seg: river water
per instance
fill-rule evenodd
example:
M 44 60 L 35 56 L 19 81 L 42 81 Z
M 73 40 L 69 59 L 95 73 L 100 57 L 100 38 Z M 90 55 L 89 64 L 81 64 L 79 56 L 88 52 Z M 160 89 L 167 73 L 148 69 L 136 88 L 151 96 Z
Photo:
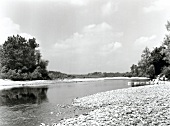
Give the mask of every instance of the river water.
M 28 99 L 16 100 L 5 100 L 7 99 L 1 97 L 0 112 L 0 126 L 38 126 L 42 123 L 49 124 L 55 123 L 59 121 L 63 118 L 73 117 L 74 116 L 81 113 L 82 112 L 76 112 L 74 107 L 70 106 L 73 99 L 76 98 L 85 96 L 93 94 L 100 92 L 118 89 L 124 88 L 128 88 L 128 81 L 130 80 L 99 80 L 101 81 L 87 82 L 82 82 L 60 83 L 56 83 L 48 87 L 47 93 L 44 95 L 36 99 L 32 97 Z M 12 92 L 18 92 L 16 91 L 21 89 L 16 89 Z M 40 89 L 35 89 L 35 91 L 33 90 L 35 92 Z M 87 111 L 83 109 L 82 109 L 81 111 Z

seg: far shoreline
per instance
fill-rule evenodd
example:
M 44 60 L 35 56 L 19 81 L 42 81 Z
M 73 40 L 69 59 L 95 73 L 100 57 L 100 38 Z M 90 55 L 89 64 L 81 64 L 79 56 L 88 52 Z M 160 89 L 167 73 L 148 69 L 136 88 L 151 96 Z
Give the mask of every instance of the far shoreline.
M 0 79 L 0 90 L 7 89 L 16 88 L 14 87 L 20 88 L 25 86 L 30 87 L 35 87 L 46 86 L 56 83 L 67 83 L 82 82 L 90 82 L 97 81 L 112 80 L 148 80 L 148 81 L 151 79 L 144 77 L 103 77 L 101 78 L 80 78 L 68 79 L 64 79 L 48 80 L 38 80 L 28 81 L 30 80 L 26 81 L 14 81 L 7 79 Z

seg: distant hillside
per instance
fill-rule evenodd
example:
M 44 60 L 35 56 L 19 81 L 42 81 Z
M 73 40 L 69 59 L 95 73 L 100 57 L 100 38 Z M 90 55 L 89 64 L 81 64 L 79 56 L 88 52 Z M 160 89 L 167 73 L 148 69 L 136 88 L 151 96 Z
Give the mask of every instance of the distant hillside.
M 92 73 L 85 74 L 79 75 L 73 75 L 77 78 L 95 78 L 108 77 L 131 77 L 131 73 L 128 72 L 124 73 L 118 73 L 120 72 L 113 73 L 109 72 L 111 73 L 101 72 L 94 72 Z
M 63 73 L 56 71 L 49 71 L 48 73 L 49 77 L 53 80 L 54 79 L 60 79 L 71 78 L 69 79 L 74 78 L 75 78 L 75 76 Z
M 108 73 L 104 72 L 105 73 L 100 72 L 96 72 L 85 74 L 69 74 L 63 73 L 56 71 L 49 71 L 49 72 L 48 74 L 51 79 L 61 79 L 70 78 L 68 79 L 77 78 L 94 78 L 109 77 L 131 77 L 131 73 L 128 72 L 124 73 L 120 73 L 118 72 L 114 73 L 110 73 L 112 72 Z

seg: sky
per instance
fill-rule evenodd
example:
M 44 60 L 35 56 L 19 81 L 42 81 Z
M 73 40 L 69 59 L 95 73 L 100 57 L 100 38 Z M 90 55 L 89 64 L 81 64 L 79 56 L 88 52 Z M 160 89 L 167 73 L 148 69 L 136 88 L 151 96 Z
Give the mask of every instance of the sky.
M 49 61 L 48 70 L 52 70 L 74 74 L 83 74 L 93 72 L 125 72 L 130 71 L 131 64 L 137 64 L 141 57 L 142 52 L 147 45 L 152 51 L 154 47 L 161 45 L 166 34 L 168 34 L 165 27 L 168 20 L 170 20 L 170 0 L 0 0 L 0 44 L 4 43 L 8 36 L 19 34 L 27 39 L 35 37 L 38 44 L 40 44 L 40 50 L 42 54 L 42 58 Z

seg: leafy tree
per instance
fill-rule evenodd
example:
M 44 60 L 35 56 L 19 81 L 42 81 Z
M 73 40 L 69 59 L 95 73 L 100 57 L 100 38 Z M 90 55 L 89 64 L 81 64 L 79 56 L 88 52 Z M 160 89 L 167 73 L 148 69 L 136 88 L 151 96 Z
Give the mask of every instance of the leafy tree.
M 138 76 L 139 72 L 138 74 L 138 66 L 134 64 L 131 66 L 131 70 L 132 76 Z
M 148 47 L 146 47 L 143 51 L 142 56 L 141 54 L 141 59 L 138 63 L 138 72 L 140 76 L 148 76 L 147 72 L 148 74 L 148 71 L 147 71 L 151 63 L 150 64 L 151 53 Z
M 152 79 L 156 78 L 155 77 L 155 68 L 153 64 L 151 65 L 150 65 L 147 71 L 147 75 L 149 76 L 146 76 Z
M 1 64 L 2 58 L 1 60 L 2 52 L 2 46 L 0 44 L 0 72 L 2 68 Z M 2 78 L 1 71 L 0 73 L 0 78 Z
M 48 75 L 48 71 L 47 73 L 46 66 L 48 65 L 48 61 L 42 60 L 41 58 L 41 54 L 39 50 L 37 50 L 37 47 L 39 47 L 39 44 L 36 43 L 36 39 L 34 38 L 27 40 L 24 38 L 18 35 L 16 36 L 14 36 L 8 37 L 7 41 L 1 46 L 0 51 L 0 57 L 1 61 L 0 63 L 2 68 L 1 70 L 2 78 L 12 79 L 13 80 L 24 80 L 41 79 L 45 79 L 49 78 Z
M 162 47 L 163 47 L 163 52 L 165 55 L 165 56 L 164 60 L 168 63 L 170 64 L 170 35 L 165 35 L 165 36 Z M 166 25 L 166 28 L 169 33 L 170 31 L 170 22 L 168 21 Z
M 153 79 L 154 78 L 158 75 L 164 74 L 165 75 L 170 79 L 170 46 L 170 35 L 166 35 L 163 42 L 162 46 L 154 48 L 153 51 L 150 52 L 149 48 L 146 47 L 143 52 L 141 56 L 141 60 L 138 62 L 138 66 L 134 65 L 132 65 L 131 70 L 132 76 L 137 76 L 135 75 L 149 77 Z M 170 23 L 168 20 L 166 27 L 168 32 L 170 31 Z
M 155 75 L 158 75 L 162 72 L 163 68 L 164 67 L 168 65 L 164 59 L 165 59 L 165 55 L 166 54 L 162 53 L 162 49 L 164 48 L 160 47 L 158 48 L 157 46 L 151 53 L 151 64 L 153 64 L 155 69 Z
M 145 48 L 141 57 L 141 59 L 138 63 L 138 67 L 137 65 L 132 65 L 131 70 L 132 76 L 143 76 L 148 77 L 153 79 L 154 78 L 158 75 L 161 74 L 162 71 L 164 67 L 168 65 L 165 59 L 165 53 L 163 51 L 164 48 L 161 46 L 162 47 L 158 47 L 154 48 L 154 50 L 150 52 L 148 48 L 147 47 Z
M 165 75 L 166 79 L 167 77 L 169 81 L 170 79 L 170 66 L 166 67 L 164 67 L 163 72 L 162 71 L 163 75 Z

